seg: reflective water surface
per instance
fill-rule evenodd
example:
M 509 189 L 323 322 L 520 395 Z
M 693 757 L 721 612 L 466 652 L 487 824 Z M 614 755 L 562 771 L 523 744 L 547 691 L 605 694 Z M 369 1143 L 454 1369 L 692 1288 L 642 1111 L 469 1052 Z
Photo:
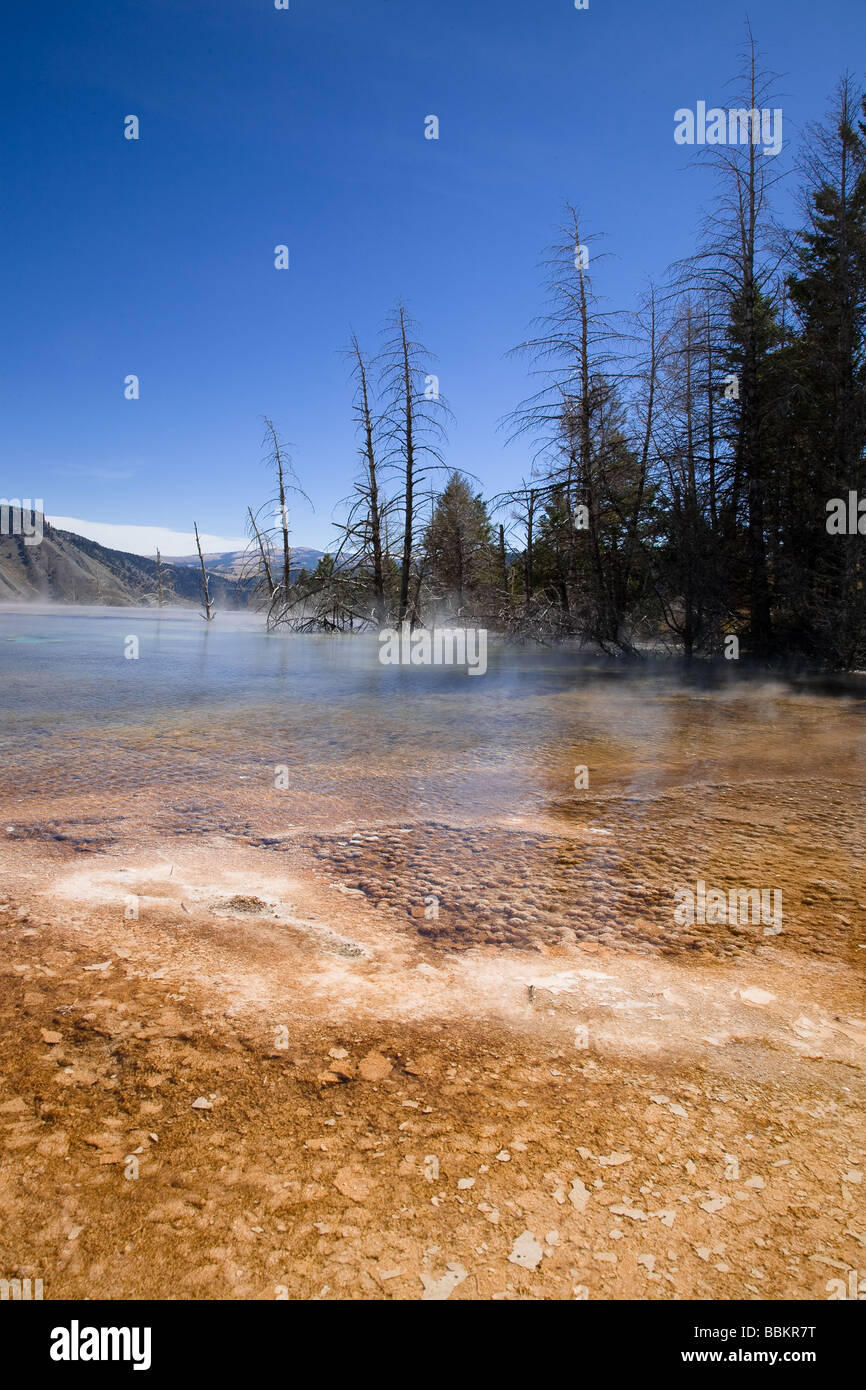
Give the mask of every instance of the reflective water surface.
M 855 676 L 828 694 L 816 683 L 751 678 L 736 668 L 688 673 L 671 664 L 618 665 L 572 651 L 490 644 L 487 674 L 471 678 L 465 669 L 388 667 L 378 662 L 376 638 L 268 636 L 258 615 L 221 613 L 210 626 L 191 610 L 0 608 L 0 789 L 8 835 L 54 842 L 59 852 L 82 853 L 152 836 L 225 834 L 279 851 L 282 837 L 300 837 L 316 861 L 377 903 L 415 904 L 410 926 L 446 946 L 554 944 L 566 934 L 605 941 L 623 936 L 640 949 L 738 951 L 750 947 L 751 936 L 728 928 L 674 929 L 670 916 L 674 886 L 702 878 L 716 887 L 780 887 L 785 895 L 786 928 L 803 950 L 849 954 L 864 937 L 863 794 L 866 753 L 863 682 Z M 443 910 L 434 925 L 416 913 L 426 893 L 437 893 Z M 352 845 L 353 825 L 378 836 Z M 574 787 L 579 767 L 586 767 L 589 787 Z M 124 656 L 136 637 L 138 659 Z

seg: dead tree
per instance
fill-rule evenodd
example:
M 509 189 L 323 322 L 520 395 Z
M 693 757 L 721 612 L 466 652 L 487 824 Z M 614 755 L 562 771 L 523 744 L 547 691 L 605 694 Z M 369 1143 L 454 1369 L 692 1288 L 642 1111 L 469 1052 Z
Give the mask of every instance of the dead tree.
M 248 507 L 251 528 L 257 545 L 263 573 L 267 588 L 268 598 L 271 602 L 279 589 L 274 582 L 269 558 L 264 539 L 257 525 L 252 509 Z
M 620 449 L 617 414 L 622 379 L 621 348 L 623 338 L 614 313 L 602 309 L 589 272 L 589 248 L 595 238 L 584 235 L 576 209 L 569 205 L 561 241 L 550 249 L 547 260 L 549 298 L 547 312 L 535 322 L 536 334 L 513 351 L 528 356 L 542 385 L 504 421 L 510 428 L 510 440 L 528 434 L 534 443 L 532 478 L 538 504 L 563 503 L 565 512 L 574 515 L 578 505 L 586 510 L 582 541 L 575 527 L 563 532 L 565 578 L 560 586 L 560 602 L 568 613 L 568 589 L 575 587 L 579 569 L 588 604 L 587 617 L 595 639 L 615 646 L 621 641 L 624 615 L 613 591 L 611 544 L 606 531 L 611 476 L 618 468 Z
M 361 439 L 359 451 L 362 462 L 361 472 L 355 483 L 353 495 L 346 520 L 341 527 L 343 535 L 335 560 L 344 578 L 352 571 L 361 586 L 366 575 L 372 585 L 373 619 L 379 626 L 386 620 L 388 605 L 385 589 L 385 565 L 388 545 L 383 543 L 386 519 L 394 503 L 385 498 L 382 491 L 382 463 L 380 459 L 380 422 L 373 410 L 368 366 L 357 339 L 353 333 L 347 355 L 353 363 L 352 376 L 356 385 L 354 412 L 356 427 Z
M 202 601 L 204 609 L 203 618 L 208 622 L 213 619 L 213 601 L 210 597 L 207 572 L 205 567 L 197 525 L 194 521 L 196 545 L 201 569 Z
M 444 439 L 444 422 L 450 413 L 438 390 L 438 379 L 426 370 L 431 354 L 410 336 L 415 328 L 403 303 L 399 303 L 385 330 L 390 335 L 381 354 L 381 381 L 386 403 L 385 429 L 392 457 L 398 461 L 403 478 L 402 506 L 404 515 L 398 612 L 398 622 L 406 617 L 410 604 L 410 578 L 419 509 L 420 487 L 431 471 L 445 466 L 439 446 Z
M 282 595 L 287 598 L 290 585 L 290 551 L 286 494 L 286 471 L 290 464 L 284 460 L 280 442 L 274 424 L 269 418 L 265 416 L 266 439 L 271 445 L 271 459 L 276 471 L 278 494 L 280 529 L 281 534 L 283 567 L 282 574 Z
M 290 493 L 297 493 L 309 502 L 292 466 L 292 461 L 285 444 L 279 436 L 273 420 L 264 415 L 264 440 L 267 450 L 264 461 L 272 468 L 277 488 L 275 496 L 255 513 L 248 509 L 252 527 L 254 544 L 259 552 L 256 562 L 256 570 L 261 561 L 260 574 L 267 586 L 268 628 L 277 627 L 283 622 L 292 599 L 292 550 L 289 541 L 289 517 L 288 500 Z M 261 525 L 259 518 L 267 507 L 274 509 L 274 525 Z
M 509 591 L 508 588 L 508 572 L 505 542 L 504 526 L 501 522 L 498 527 L 498 548 L 499 574 L 500 582 L 505 603 L 507 604 Z
M 529 486 L 524 479 L 521 487 L 501 495 L 494 500 L 494 508 L 509 506 L 511 519 L 523 528 L 523 545 L 522 566 L 524 593 L 524 610 L 528 612 L 532 599 L 535 581 L 534 570 L 534 554 L 535 526 L 540 500 L 545 493 L 545 488 Z M 503 582 L 507 590 L 507 576 L 504 535 L 504 527 L 500 524 L 500 560 Z
M 679 288 L 700 292 L 713 309 L 715 333 L 739 390 L 727 412 L 731 417 L 728 444 L 730 479 L 719 520 L 728 546 L 743 541 L 751 652 L 765 657 L 773 647 L 772 596 L 765 509 L 769 480 L 773 414 L 779 409 L 776 393 L 765 388 L 772 343 L 767 326 L 778 306 L 778 273 L 786 241 L 772 214 L 770 192 L 783 175 L 758 147 L 761 133 L 756 125 L 774 100 L 774 75 L 760 70 L 757 47 L 748 24 L 744 63 L 738 78 L 739 100 L 729 116 L 738 118 L 739 142 L 703 146 L 696 157 L 716 173 L 718 195 L 705 217 L 701 249 L 678 266 Z

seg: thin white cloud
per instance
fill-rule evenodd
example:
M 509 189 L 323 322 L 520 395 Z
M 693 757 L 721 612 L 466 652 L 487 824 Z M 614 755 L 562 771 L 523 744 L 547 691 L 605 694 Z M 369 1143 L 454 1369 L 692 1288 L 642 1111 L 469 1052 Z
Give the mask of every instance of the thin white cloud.
M 191 555 L 195 552 L 195 537 L 193 532 L 176 531 L 166 527 L 129 524 L 92 522 L 72 517 L 47 516 L 49 523 L 58 529 L 72 532 L 110 548 L 154 558 L 158 547 L 164 557 Z M 222 552 L 245 549 L 249 542 L 246 536 L 223 536 L 200 532 L 202 548 L 206 553 Z

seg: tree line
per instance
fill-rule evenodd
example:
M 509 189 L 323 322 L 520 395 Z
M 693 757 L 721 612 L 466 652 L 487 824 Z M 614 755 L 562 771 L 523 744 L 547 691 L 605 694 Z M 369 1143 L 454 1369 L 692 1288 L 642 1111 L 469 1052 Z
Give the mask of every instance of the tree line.
M 448 469 L 444 456 L 450 412 L 427 352 L 403 302 L 387 322 L 382 350 L 370 358 L 353 335 L 348 350 L 359 463 L 334 547 L 313 573 L 292 569 L 289 503 L 302 489 L 276 426 L 267 419 L 268 460 L 276 480 L 276 496 L 257 513 L 250 510 L 250 576 L 272 627 L 330 631 L 444 620 L 484 625 L 519 639 L 575 638 L 624 655 L 661 647 L 691 656 L 738 652 L 763 664 L 795 661 L 839 669 L 866 663 L 866 96 L 847 75 L 839 83 L 826 119 L 806 131 L 796 167 L 798 226 L 783 227 L 773 210 L 773 191 L 780 178 L 756 141 L 703 147 L 695 157 L 714 171 L 714 197 L 704 215 L 694 252 L 629 310 L 609 310 L 596 291 L 597 266 L 605 259 L 577 207 L 567 206 L 563 230 L 545 260 L 547 301 L 528 338 L 514 350 L 530 362 L 534 389 L 501 424 L 508 438 L 528 444 L 528 469 L 519 486 L 485 500 L 472 477 Z M 771 105 L 773 78 L 762 70 L 750 35 L 740 82 L 742 105 L 755 114 Z M 830 523 L 833 499 L 845 499 L 847 525 Z

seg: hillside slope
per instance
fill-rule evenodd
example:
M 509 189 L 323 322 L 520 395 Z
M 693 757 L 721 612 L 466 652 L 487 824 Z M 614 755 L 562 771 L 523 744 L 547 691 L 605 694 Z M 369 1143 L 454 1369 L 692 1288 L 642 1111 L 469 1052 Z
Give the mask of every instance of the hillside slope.
M 0 601 L 47 599 L 73 604 L 103 604 L 111 606 L 131 606 L 157 603 L 157 568 L 155 560 L 108 548 L 78 535 L 53 528 L 46 520 L 42 542 L 28 547 L 21 536 L 0 535 Z M 199 603 L 200 575 L 194 567 L 162 563 L 164 603 L 185 606 Z M 211 597 L 221 606 L 231 608 L 246 607 L 246 589 L 232 580 L 209 573 Z
M 205 553 L 204 558 L 208 572 L 232 579 L 239 580 L 248 575 L 255 561 L 251 559 L 250 551 L 237 550 L 233 551 Z M 313 572 L 324 552 L 308 547 L 292 545 L 290 559 L 292 580 L 294 580 L 302 569 Z M 199 563 L 198 556 L 194 554 L 178 557 L 169 557 L 168 562 L 174 565 L 188 567 L 198 567 Z M 278 573 L 282 562 L 278 555 L 274 555 L 273 562 L 274 568 Z

